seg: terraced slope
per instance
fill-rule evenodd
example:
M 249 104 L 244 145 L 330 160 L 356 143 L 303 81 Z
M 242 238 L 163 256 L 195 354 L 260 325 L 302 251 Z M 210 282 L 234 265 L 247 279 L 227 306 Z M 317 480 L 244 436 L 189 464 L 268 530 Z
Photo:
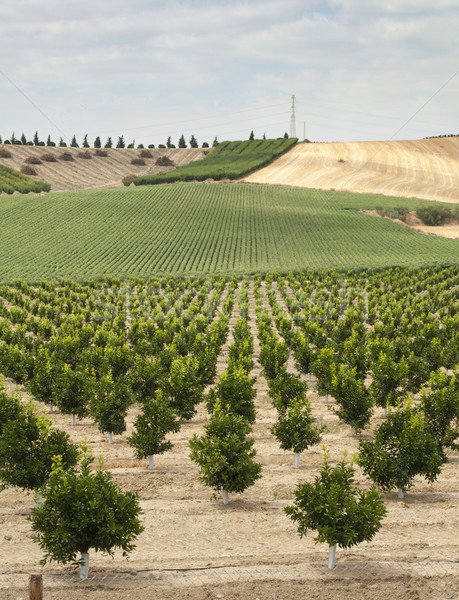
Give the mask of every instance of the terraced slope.
M 97 156 L 96 149 L 47 147 L 0 145 L 0 148 L 6 148 L 12 154 L 11 158 L 0 158 L 0 163 L 19 171 L 26 161 L 32 157 L 40 159 L 43 163 L 32 165 L 38 175 L 31 179 L 45 181 L 51 185 L 51 191 L 68 191 L 122 187 L 122 178 L 132 175 L 138 176 L 163 172 L 170 170 L 174 167 L 160 167 L 155 165 L 156 159 L 163 156 L 168 156 L 176 166 L 182 166 L 204 157 L 202 149 L 150 149 L 153 158 L 145 158 L 145 166 L 131 165 L 132 158 L 140 158 L 141 149 L 104 149 L 107 153 L 106 157 Z M 48 162 L 42 159 L 44 155 L 51 155 L 55 158 L 55 162 Z M 74 161 L 65 161 L 61 158 L 63 154 L 70 154 Z M 86 152 L 90 153 L 91 159 L 81 157 Z
M 423 140 L 375 142 L 321 143 L 297 144 L 293 149 L 270 165 L 246 177 L 243 181 L 276 185 L 287 185 L 318 189 L 389 195 L 409 198 L 410 197 L 455 203 L 459 202 L 459 137 L 448 137 Z

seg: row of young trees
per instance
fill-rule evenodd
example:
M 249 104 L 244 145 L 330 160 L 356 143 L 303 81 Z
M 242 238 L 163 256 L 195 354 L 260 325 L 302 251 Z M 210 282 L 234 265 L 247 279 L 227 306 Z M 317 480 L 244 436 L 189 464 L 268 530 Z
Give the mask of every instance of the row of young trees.
M 133 281 L 129 290 L 116 289 L 120 282 L 108 281 L 98 298 L 92 292 L 96 289 L 64 281 L 58 289 L 45 281 L 35 288 L 19 281 L 14 287 L 2 286 L 0 292 L 5 301 L 0 304 L 1 370 L 10 369 L 9 376 L 22 364 L 25 381 L 35 396 L 48 403 L 77 399 L 83 386 L 78 383 L 81 376 L 95 387 L 86 389 L 92 416 L 103 425 L 110 422 L 113 411 L 123 415 L 124 403 L 112 404 L 113 396 L 120 400 L 129 395 L 128 405 L 137 400 L 142 410 L 130 441 L 139 457 L 153 456 L 171 447 L 164 437 L 193 415 L 198 401 L 202 401 L 204 386 L 214 382 L 216 359 L 226 334 L 237 281 L 217 279 L 210 283 L 175 281 L 151 282 L 157 294 L 146 294 L 145 283 Z M 332 322 L 310 319 L 312 306 L 297 278 L 270 277 L 266 278 L 268 309 L 261 291 L 261 276 L 254 280 L 259 337 L 262 346 L 260 357 L 278 419 L 272 431 L 284 448 L 298 453 L 320 440 L 322 429 L 315 424 L 306 395 L 307 383 L 285 367 L 292 350 L 299 370 L 305 375 L 316 374 L 318 391 L 329 393 L 335 401 L 330 407 L 357 432 L 368 425 L 362 422 L 362 399 L 375 398 L 382 391 L 370 391 L 368 376 L 371 356 L 379 353 L 368 351 L 368 343 L 389 334 L 394 325 L 412 333 L 414 326 L 405 322 L 403 310 L 392 304 L 389 318 L 386 308 L 391 299 L 375 304 L 376 313 L 368 316 L 359 307 L 366 296 L 359 291 L 346 293 L 346 302 L 353 305 L 335 317 L 335 301 L 342 302 L 342 284 L 329 294 L 326 310 L 333 315 Z M 458 376 L 446 372 L 443 364 L 415 388 L 420 400 L 408 402 L 396 387 L 386 420 L 376 431 L 373 440 L 360 440 L 359 466 L 383 489 L 408 488 L 415 473 L 434 481 L 446 459 L 448 448 L 456 447 L 459 434 Z M 192 458 L 200 464 L 202 480 L 215 489 L 225 492 L 242 491 L 259 477 L 249 436 L 255 416 L 252 370 L 253 341 L 247 322 L 247 282 L 240 289 L 239 308 L 241 316 L 236 323 L 226 369 L 208 396 L 207 404 L 211 417 L 204 436 L 191 441 Z M 452 360 L 451 340 L 455 334 L 433 326 L 439 317 L 443 323 L 456 316 L 454 293 L 457 273 L 450 271 L 448 281 L 439 282 L 434 293 L 420 296 L 435 313 L 425 313 L 424 324 L 416 323 L 416 331 L 431 336 L 444 335 L 442 360 Z M 354 498 L 368 512 L 365 497 L 353 488 L 348 466 L 333 469 L 325 460 L 322 485 L 336 476 L 348 491 L 342 498 Z M 309 500 L 314 488 L 306 486 L 297 490 L 296 520 L 305 528 L 321 529 L 331 499 L 322 511 L 322 522 L 300 521 L 300 515 L 310 515 Z M 375 530 L 381 512 L 379 499 L 374 495 L 374 528 L 362 531 L 367 536 Z M 421 354 L 427 346 L 419 342 L 418 349 L 428 367 L 432 359 Z M 351 504 L 341 503 L 334 508 L 349 512 Z M 412 301 L 409 306 L 414 312 L 423 304 Z M 442 313 L 446 296 L 454 300 Z M 438 277 L 435 272 L 423 274 L 425 280 Z M 342 545 L 345 537 L 326 539 Z M 276 286 L 284 300 L 284 306 L 277 300 Z M 221 304 L 222 312 L 215 319 L 217 305 Z M 76 478 L 83 472 L 70 467 Z M 284 336 L 281 342 L 272 324 Z M 397 336 L 384 338 L 395 344 Z M 431 322 L 427 315 L 439 313 Z M 373 340 L 368 331 L 378 333 Z M 229 294 L 222 300 L 225 287 Z
M 12 133 L 11 137 L 4 140 L 0 137 L 0 144 L 57 147 L 80 147 L 75 135 L 72 136 L 70 142 L 66 141 L 61 137 L 57 143 L 52 140 L 50 134 L 45 141 L 40 138 L 37 130 L 32 139 L 28 141 L 24 133 L 18 138 Z M 136 146 L 135 139 L 131 142 L 127 143 L 123 135 L 120 135 L 115 143 L 110 135 L 103 144 L 99 135 L 93 141 L 93 148 L 144 148 L 142 142 Z M 183 133 L 179 138 L 177 146 L 172 143 L 170 135 L 165 144 L 159 144 L 157 148 L 188 148 L 198 148 L 199 146 L 195 136 L 193 134 L 187 143 Z M 90 148 L 91 146 L 88 140 L 88 134 L 85 134 L 81 143 L 81 147 Z M 203 141 L 202 148 L 209 148 L 209 144 Z M 155 144 L 149 144 L 147 148 L 155 148 Z M 213 145 L 217 145 L 217 139 L 215 136 Z

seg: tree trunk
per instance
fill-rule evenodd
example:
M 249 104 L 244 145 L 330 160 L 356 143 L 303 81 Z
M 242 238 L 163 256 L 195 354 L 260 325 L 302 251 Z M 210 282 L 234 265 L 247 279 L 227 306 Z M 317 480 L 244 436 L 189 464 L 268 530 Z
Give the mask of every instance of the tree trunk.
M 43 600 L 43 582 L 41 574 L 29 574 L 29 600 Z
M 328 569 L 332 569 L 336 566 L 335 565 L 336 545 L 330 546 L 329 547 Z
M 149 463 L 149 467 L 147 467 L 151 470 L 154 469 L 154 455 L 149 455 L 148 457 Z
M 49 412 L 52 413 L 53 411 L 53 404 L 54 403 L 50 402 L 49 407 Z
M 75 426 L 75 414 L 72 414 L 72 426 Z
M 399 499 L 403 499 L 405 494 L 404 495 L 404 491 L 403 488 L 399 487 L 398 490 L 398 497 Z
M 351 425 L 350 430 L 349 437 L 354 437 L 354 429 Z
M 82 563 L 80 567 L 80 579 L 88 579 L 89 565 L 89 554 L 87 553 L 83 553 L 82 551 L 81 556 Z
M 227 505 L 229 503 L 229 499 L 228 492 L 227 490 L 222 490 L 222 500 L 224 505 Z
M 111 444 L 113 443 L 113 434 L 114 433 L 110 432 L 108 434 L 108 443 Z
M 40 508 L 43 506 L 44 502 L 44 496 L 39 493 L 37 493 L 35 497 L 35 504 L 36 508 Z
M 298 452 L 296 452 L 294 456 L 294 466 L 295 468 L 299 468 L 300 460 L 300 453 Z
M 328 404 L 328 393 L 325 395 L 324 404 Z

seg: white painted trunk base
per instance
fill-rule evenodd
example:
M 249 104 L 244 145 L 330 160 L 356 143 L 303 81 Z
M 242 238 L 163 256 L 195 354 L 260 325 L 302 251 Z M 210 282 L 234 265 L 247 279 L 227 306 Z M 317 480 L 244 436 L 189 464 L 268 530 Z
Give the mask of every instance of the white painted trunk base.
M 300 453 L 295 453 L 294 458 L 294 466 L 295 468 L 299 468 L 300 462 Z
M 332 546 L 329 546 L 329 553 L 328 564 L 328 568 L 331 569 L 335 568 L 335 567 L 336 546 L 337 545 Z
M 111 444 L 113 443 L 113 434 L 114 433 L 110 432 L 108 434 L 108 443 Z
M 80 579 L 84 580 L 88 578 L 89 568 L 89 554 L 87 553 L 81 553 L 82 565 L 81 563 L 80 570 Z
M 155 469 L 154 468 L 154 455 L 150 455 L 148 456 L 149 466 L 149 470 Z
M 227 490 L 222 490 L 222 501 L 224 505 L 227 505 L 229 502 L 229 495 Z

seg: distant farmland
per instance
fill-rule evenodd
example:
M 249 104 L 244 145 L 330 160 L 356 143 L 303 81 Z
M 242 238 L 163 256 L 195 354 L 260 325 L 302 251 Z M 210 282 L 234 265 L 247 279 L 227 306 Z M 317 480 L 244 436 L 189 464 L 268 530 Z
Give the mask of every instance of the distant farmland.
M 358 209 L 375 209 L 382 197 L 241 184 L 176 184 L 97 191 L 57 193 L 43 196 L 19 195 L 2 197 L 0 212 L 3 229 L 0 244 L 0 280 L 8 283 L 20 278 L 33 282 L 43 279 L 71 278 L 76 279 L 99 278 L 109 275 L 117 276 L 206 275 L 216 273 L 233 273 L 246 274 L 276 270 L 381 268 L 394 265 L 409 266 L 459 264 L 459 242 L 413 232 L 389 221 L 359 213 Z M 403 200 L 403 204 L 413 210 L 420 204 L 415 200 Z M 384 205 L 400 205 L 400 198 L 385 198 Z

